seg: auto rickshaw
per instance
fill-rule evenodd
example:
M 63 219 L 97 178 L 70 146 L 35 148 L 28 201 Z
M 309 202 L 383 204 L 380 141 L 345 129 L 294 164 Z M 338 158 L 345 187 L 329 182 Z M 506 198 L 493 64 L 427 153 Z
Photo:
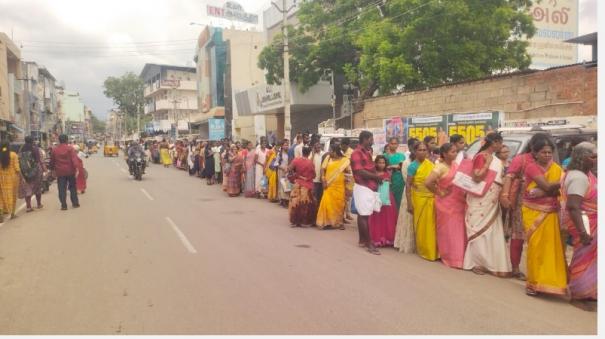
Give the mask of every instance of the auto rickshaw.
M 118 146 L 114 145 L 105 144 L 104 149 L 104 156 L 107 157 L 117 156 L 119 155 L 118 153 L 119 149 Z

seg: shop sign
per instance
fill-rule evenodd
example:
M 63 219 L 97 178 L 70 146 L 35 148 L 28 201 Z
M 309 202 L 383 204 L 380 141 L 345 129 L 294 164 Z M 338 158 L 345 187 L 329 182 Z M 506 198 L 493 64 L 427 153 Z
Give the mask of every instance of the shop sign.
M 239 3 L 231 1 L 227 1 L 222 8 L 209 5 L 207 5 L 207 15 L 221 18 L 233 21 L 238 21 L 253 24 L 258 24 L 258 15 L 256 14 L 245 12 L 243 8 Z

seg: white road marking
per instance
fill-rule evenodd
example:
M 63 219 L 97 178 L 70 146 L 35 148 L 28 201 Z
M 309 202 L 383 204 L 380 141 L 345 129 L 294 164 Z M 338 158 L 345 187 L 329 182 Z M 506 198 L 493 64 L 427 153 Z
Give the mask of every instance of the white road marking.
M 168 217 L 165 217 L 166 221 L 170 224 L 173 229 L 174 230 L 186 249 L 191 253 L 194 254 L 198 252 L 196 250 L 187 238 L 174 222 Z
M 142 188 L 140 189 L 143 194 L 151 201 L 155 200 L 154 199 L 145 189 Z

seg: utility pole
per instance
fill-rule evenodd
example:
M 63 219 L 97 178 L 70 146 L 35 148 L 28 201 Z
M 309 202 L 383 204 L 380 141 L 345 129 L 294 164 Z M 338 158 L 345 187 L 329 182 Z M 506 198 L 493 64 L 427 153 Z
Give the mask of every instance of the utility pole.
M 177 107 L 177 103 L 180 103 L 180 99 L 179 101 L 176 96 L 176 91 L 177 87 L 173 86 L 172 90 L 173 90 L 172 100 L 173 106 L 173 115 L 175 118 L 175 137 L 177 141 L 179 137 L 178 120 L 179 116 L 178 115 Z
M 284 134 L 285 138 L 291 138 L 291 122 L 290 91 L 289 59 L 289 47 L 287 27 L 288 12 L 295 7 L 296 0 L 294 0 L 294 4 L 290 8 L 286 8 L 286 0 L 282 0 L 282 5 L 281 9 L 274 1 L 271 5 L 275 6 L 278 11 L 282 13 L 283 17 L 282 27 L 282 31 L 284 42 L 283 60 L 284 64 Z
M 140 139 L 141 132 L 140 125 L 140 118 L 141 112 L 140 105 L 137 105 L 135 101 L 135 104 L 137 108 L 137 133 Z

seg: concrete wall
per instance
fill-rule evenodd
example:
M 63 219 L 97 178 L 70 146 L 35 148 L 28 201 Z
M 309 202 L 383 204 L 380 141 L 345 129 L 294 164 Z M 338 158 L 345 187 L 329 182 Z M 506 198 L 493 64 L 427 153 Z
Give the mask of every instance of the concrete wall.
M 363 128 L 382 127 L 382 119 L 397 116 L 405 116 L 439 115 L 449 113 L 480 112 L 486 110 L 504 111 L 506 120 L 566 117 L 571 116 L 593 116 L 597 114 L 597 67 L 586 67 L 581 64 L 548 70 L 524 72 L 434 88 L 429 90 L 412 92 L 366 100 L 362 111 L 355 114 L 354 121 L 355 128 Z
M 6 34 L 0 32 L 0 119 L 8 121 L 13 121 L 15 116 L 11 116 L 11 105 L 14 109 L 15 106 L 22 107 L 21 93 L 18 93 L 17 103 L 15 101 L 15 86 L 22 86 L 21 81 L 15 81 L 14 78 L 23 78 L 21 70 L 20 61 L 21 56 L 18 48 L 10 39 Z M 9 84 L 9 78 L 13 78 L 10 82 Z M 8 76 L 12 73 L 12 77 Z

